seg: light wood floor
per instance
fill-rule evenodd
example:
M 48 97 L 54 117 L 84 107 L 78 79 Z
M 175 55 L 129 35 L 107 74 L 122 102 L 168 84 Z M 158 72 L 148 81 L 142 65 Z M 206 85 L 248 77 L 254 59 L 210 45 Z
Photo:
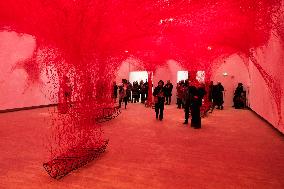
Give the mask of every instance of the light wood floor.
M 68 188 L 94 188 L 98 189 L 107 188 L 135 189 L 142 188 L 164 189 L 171 188 L 175 189 L 192 188 L 201 189 L 205 188 L 220 189 L 236 189 L 240 188 L 255 189 L 284 189 L 284 136 L 273 129 L 253 113 L 247 110 L 226 109 L 222 111 L 217 111 L 202 120 L 203 124 L 202 129 L 196 130 L 182 125 L 183 119 L 183 111 L 176 109 L 174 105 L 167 106 L 165 112 L 165 118 L 162 122 L 155 119 L 153 110 L 144 108 L 141 104 L 130 104 L 127 110 L 123 110 L 121 115 L 114 120 L 104 123 L 105 136 L 111 140 L 105 154 L 81 169 L 75 171 L 58 181 L 49 177 L 42 166 L 46 156 L 46 150 L 43 144 L 45 134 L 48 130 L 49 117 L 48 108 L 0 114 L 0 189 L 18 188 L 23 189 Z

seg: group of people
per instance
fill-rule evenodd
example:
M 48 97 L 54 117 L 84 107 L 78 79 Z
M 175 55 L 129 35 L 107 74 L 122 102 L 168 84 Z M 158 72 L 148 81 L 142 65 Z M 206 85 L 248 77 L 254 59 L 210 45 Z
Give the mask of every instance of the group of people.
M 224 110 L 224 89 L 223 85 L 219 81 L 215 86 L 212 81 L 208 85 L 203 83 L 198 82 L 195 78 L 191 80 L 183 80 L 177 83 L 176 89 L 177 93 L 177 109 L 184 109 L 184 116 L 185 120 L 183 124 L 188 124 L 189 118 L 191 114 L 191 126 L 197 129 L 201 128 L 201 115 L 200 111 L 201 107 L 205 104 L 209 104 L 208 112 L 209 110 L 211 114 L 217 105 L 217 109 Z M 128 102 L 138 103 L 141 95 L 141 103 L 144 103 L 148 96 L 148 82 L 140 81 L 139 85 L 137 81 L 136 81 L 132 84 L 125 79 L 124 78 L 119 86 L 114 83 L 114 98 L 116 99 L 119 93 L 119 106 L 120 108 L 123 101 L 126 108 Z M 162 121 L 164 116 L 164 105 L 171 105 L 173 85 L 169 80 L 164 85 L 164 81 L 160 80 L 155 88 L 153 93 L 154 99 L 156 118 Z M 241 83 L 239 83 L 235 91 L 233 100 L 235 108 L 245 108 L 245 92 Z
M 217 109 L 219 109 L 223 110 L 224 106 L 223 107 L 224 101 L 224 88 L 222 84 L 220 83 L 222 82 L 218 82 L 216 86 L 215 84 L 214 86 L 213 81 L 211 81 L 209 87 L 209 97 L 208 95 L 209 101 L 213 102 L 212 103 L 211 114 L 216 106 L 217 106 Z
M 127 79 L 122 79 L 122 84 L 118 85 L 117 85 L 115 81 L 113 84 L 113 97 L 115 102 L 119 95 L 119 106 L 120 108 L 123 101 L 126 109 L 127 105 L 128 102 L 135 103 L 140 101 L 140 97 L 141 99 L 141 103 L 145 103 L 146 100 L 148 96 L 148 84 L 147 79 L 145 83 L 142 79 L 139 84 L 138 81 L 134 81 L 132 85 L 129 81 L 125 80 Z
M 189 80 L 185 80 L 187 81 L 181 81 L 177 86 L 178 93 L 177 96 L 177 100 L 178 108 L 184 107 L 185 116 L 185 120 L 184 124 L 188 124 L 189 115 L 191 112 L 191 126 L 197 129 L 202 127 L 201 126 L 200 108 L 202 105 L 202 100 L 205 94 L 206 94 L 205 87 L 205 86 L 201 84 L 196 80 L 189 82 Z M 165 102 L 168 92 L 168 88 L 173 88 L 171 84 L 171 87 L 166 86 L 171 82 L 167 81 L 169 82 L 164 86 L 164 81 L 160 80 L 157 87 L 156 86 L 153 93 L 155 104 L 156 119 L 163 120 L 163 117 L 164 105 L 169 103 Z

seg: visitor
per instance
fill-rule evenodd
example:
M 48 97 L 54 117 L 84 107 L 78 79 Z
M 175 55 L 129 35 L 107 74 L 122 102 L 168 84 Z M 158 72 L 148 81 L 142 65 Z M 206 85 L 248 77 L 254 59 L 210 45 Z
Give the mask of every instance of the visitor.
M 168 80 L 166 85 L 165 86 L 165 93 L 166 101 L 166 105 L 170 105 L 171 103 L 171 99 L 173 86 L 171 82 L 169 81 L 171 80 Z
M 142 79 L 140 82 L 140 89 L 141 99 L 141 103 L 145 103 L 146 97 L 146 88 Z
M 163 119 L 164 104 L 165 100 L 165 91 L 164 86 L 163 88 L 164 83 L 161 79 L 158 83 L 158 84 L 157 88 L 156 86 L 153 93 L 155 104 L 156 119 L 158 119 L 162 121 Z
M 144 82 L 145 94 L 145 98 L 147 101 L 148 97 L 148 93 L 149 87 L 147 79 L 146 80 L 145 84 Z
M 214 86 L 213 81 L 210 81 L 210 83 L 208 87 L 208 99 L 212 104 L 213 100 L 213 90 Z
M 243 84 L 242 83 L 238 83 L 238 85 L 234 93 L 234 97 L 233 100 L 235 109 L 241 109 L 245 107 L 245 100 L 246 102 L 245 92 L 243 88 Z
M 128 102 L 132 102 L 131 92 L 132 88 L 132 84 L 128 81 L 126 81 L 127 83 L 127 91 L 126 89 L 127 100 Z
M 63 102 L 66 106 L 68 103 L 70 107 L 71 106 L 71 102 L 72 90 L 71 82 L 69 78 L 70 77 L 64 76 L 63 83 L 64 98 L 64 102 Z M 67 105 L 66 107 L 68 107 Z
M 188 122 L 190 111 L 190 95 L 189 82 L 190 81 L 186 80 L 183 85 L 182 92 L 183 92 L 182 95 L 182 102 L 185 114 L 185 120 L 183 124 L 188 124 Z
M 213 83 L 212 81 L 212 85 L 210 90 L 212 90 L 211 93 L 212 97 L 211 101 L 212 99 L 212 104 L 210 113 L 212 113 L 215 108 L 217 104 L 218 99 L 217 101 L 218 95 L 217 96 L 218 90 L 218 86 L 213 84 Z
M 133 82 L 132 93 L 132 99 L 134 103 L 139 102 L 139 87 L 138 82 Z
M 201 127 L 201 123 L 200 108 L 202 105 L 202 100 L 205 94 L 205 92 L 202 88 L 197 80 L 193 80 L 195 81 L 192 81 L 189 88 L 190 102 L 191 121 L 191 127 L 193 127 L 196 129 L 202 128 Z
M 217 107 L 216 109 L 217 109 L 223 110 L 224 106 L 223 108 L 224 98 L 223 100 L 224 94 L 223 95 L 224 91 L 224 88 L 221 83 L 222 82 L 218 82 L 216 89 L 216 97 L 215 99 Z
M 183 105 L 182 101 L 183 93 L 183 86 L 181 81 L 180 80 L 177 84 L 176 88 L 177 92 L 177 108 L 180 109 L 182 108 L 182 103 Z
M 113 83 L 113 96 L 112 96 L 114 100 L 115 103 L 117 99 L 117 97 L 118 87 L 115 81 Z
M 126 110 L 128 100 L 127 91 L 128 83 L 126 79 L 122 79 L 122 83 L 119 87 L 119 108 L 121 108 L 122 101 L 123 103 L 124 101 L 125 108 Z

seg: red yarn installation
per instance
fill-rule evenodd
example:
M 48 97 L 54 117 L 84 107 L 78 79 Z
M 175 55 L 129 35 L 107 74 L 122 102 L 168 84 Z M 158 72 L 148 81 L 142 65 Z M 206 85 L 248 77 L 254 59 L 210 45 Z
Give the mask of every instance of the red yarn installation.
M 27 71 L 30 85 L 40 82 L 39 73 L 44 70 L 55 85 L 54 90 L 49 92 L 51 97 L 59 96 L 59 113 L 53 115 L 53 133 L 50 146 L 51 159 L 65 153 L 70 149 L 83 148 L 96 148 L 105 144 L 103 138 L 101 129 L 94 121 L 100 107 L 112 107 L 111 88 L 115 74 L 122 61 L 130 56 L 139 60 L 145 69 L 153 72 L 168 60 L 173 59 L 177 61 L 188 70 L 205 70 L 207 80 L 211 75 L 214 60 L 227 57 L 233 54 L 244 54 L 250 58 L 261 74 L 269 88 L 277 105 L 279 117 L 281 117 L 281 92 L 277 83 L 258 65 L 256 60 L 250 56 L 250 50 L 266 45 L 272 31 L 277 31 L 283 41 L 283 13 L 281 16 L 281 0 L 137 0 L 133 1 L 129 0 L 14 0 L 6 1 L 2 0 L 0 4 L 0 30 L 14 31 L 29 34 L 35 37 L 37 45 L 34 56 L 20 64 Z M 66 99 L 66 90 L 71 86 L 72 90 L 70 99 Z M 59 89 L 59 95 L 53 94 Z

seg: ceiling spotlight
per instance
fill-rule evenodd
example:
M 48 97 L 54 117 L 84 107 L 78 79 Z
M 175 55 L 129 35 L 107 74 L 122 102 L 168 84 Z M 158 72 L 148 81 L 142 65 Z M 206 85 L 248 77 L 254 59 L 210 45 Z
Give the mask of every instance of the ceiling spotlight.
M 125 53 L 128 53 L 128 50 L 125 50 Z
M 228 76 L 228 74 L 229 73 L 225 72 L 224 71 L 223 76 Z
M 207 47 L 208 50 L 212 50 L 212 47 L 210 46 Z

